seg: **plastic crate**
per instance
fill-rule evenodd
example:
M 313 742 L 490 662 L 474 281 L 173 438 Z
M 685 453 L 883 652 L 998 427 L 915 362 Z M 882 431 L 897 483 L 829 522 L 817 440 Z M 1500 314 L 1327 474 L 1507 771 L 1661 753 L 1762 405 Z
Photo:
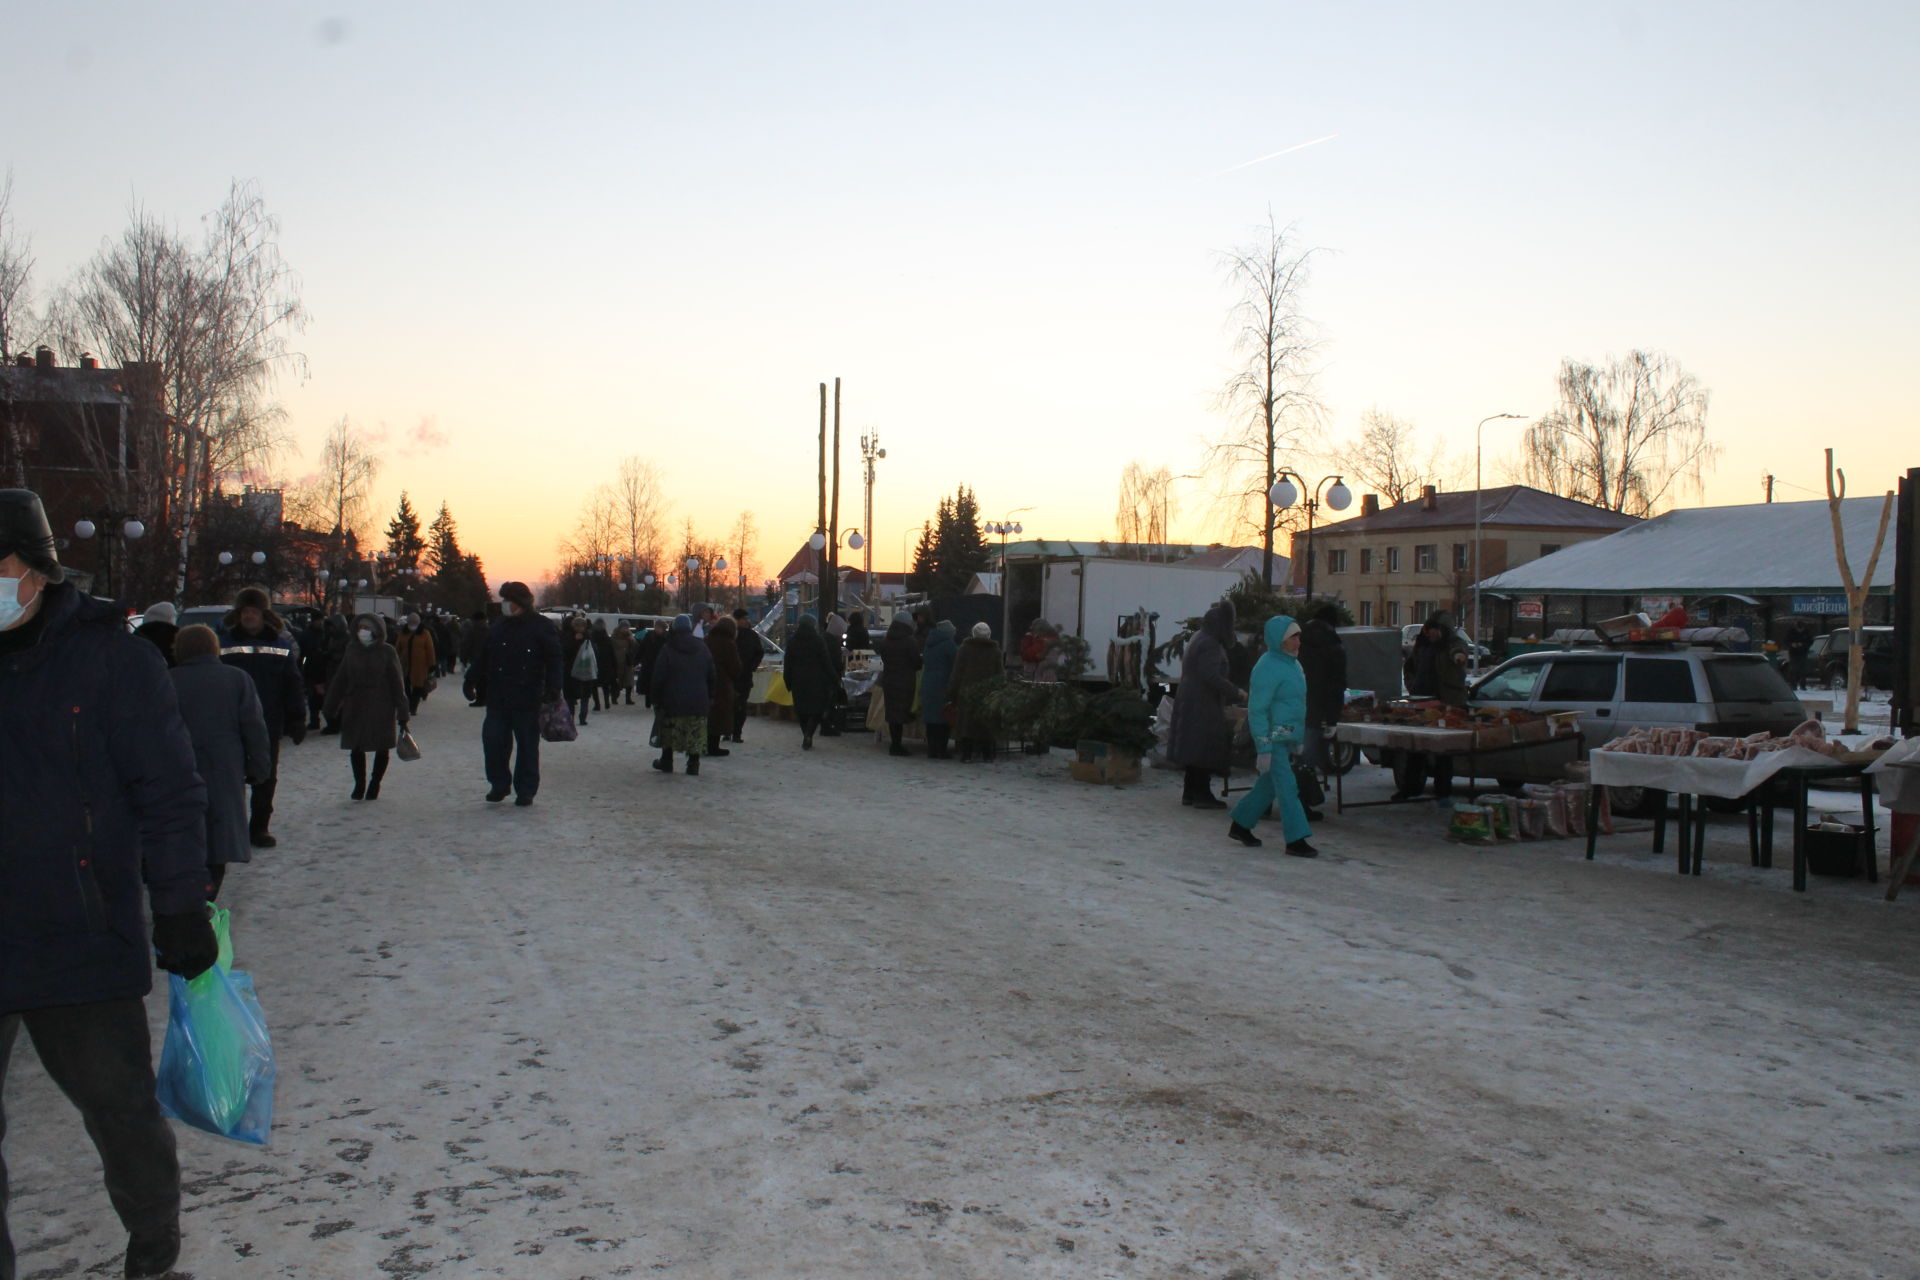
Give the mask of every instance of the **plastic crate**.
M 1839 832 L 1808 828 L 1803 835 L 1808 870 L 1811 874 L 1830 877 L 1857 878 L 1864 874 L 1866 859 L 1873 856 L 1863 829 L 1851 827 L 1847 831 Z

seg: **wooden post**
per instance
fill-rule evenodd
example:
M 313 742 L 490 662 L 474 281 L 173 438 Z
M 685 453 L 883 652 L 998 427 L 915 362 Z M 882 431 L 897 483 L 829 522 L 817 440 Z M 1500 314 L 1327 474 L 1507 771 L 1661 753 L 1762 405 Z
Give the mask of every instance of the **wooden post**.
M 837 611 L 839 528 L 838 522 L 840 494 L 841 422 L 841 381 L 837 376 L 834 381 L 832 461 L 832 483 L 829 516 L 828 550 L 829 560 L 828 565 L 829 583 L 826 609 L 830 612 Z
M 1864 613 L 1869 591 L 1894 505 L 1894 493 L 1890 490 L 1885 495 L 1873 547 L 1862 579 L 1856 584 L 1846 551 L 1842 511 L 1846 485 L 1843 470 L 1835 469 L 1832 448 L 1826 449 L 1827 489 L 1831 524 L 1837 560 L 1848 605 L 1849 644 L 1847 678 L 1848 703 L 1842 732 L 1851 734 L 1859 731 L 1859 705 L 1864 663 Z
M 816 529 L 824 538 L 826 527 L 827 487 L 826 452 L 827 426 L 827 384 L 823 382 L 819 384 L 820 402 L 819 431 L 818 502 Z M 823 628 L 826 622 L 825 592 L 825 547 L 815 555 L 816 593 L 815 606 L 820 615 L 819 620 Z

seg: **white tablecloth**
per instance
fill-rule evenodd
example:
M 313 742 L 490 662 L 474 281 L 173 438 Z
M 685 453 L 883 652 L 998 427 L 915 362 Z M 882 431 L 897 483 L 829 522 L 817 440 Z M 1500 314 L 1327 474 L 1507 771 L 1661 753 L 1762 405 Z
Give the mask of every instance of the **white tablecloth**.
M 1680 757 L 1597 750 L 1590 753 L 1591 781 L 1598 785 L 1648 787 L 1676 793 L 1731 798 L 1744 796 L 1785 768 L 1800 766 L 1831 766 L 1836 763 L 1831 757 L 1800 747 L 1792 747 L 1744 761 L 1718 758 Z
M 1865 770 L 1876 775 L 1876 785 L 1883 801 L 1891 811 L 1905 813 L 1920 813 L 1920 737 L 1901 740 Z

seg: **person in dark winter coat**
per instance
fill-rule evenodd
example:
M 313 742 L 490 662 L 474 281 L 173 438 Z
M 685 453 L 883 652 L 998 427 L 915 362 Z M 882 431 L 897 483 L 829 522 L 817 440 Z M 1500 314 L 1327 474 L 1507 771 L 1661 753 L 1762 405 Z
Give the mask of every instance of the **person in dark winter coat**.
M 667 622 L 658 622 L 639 637 L 635 650 L 636 680 L 645 705 L 652 707 L 652 684 L 653 666 L 668 634 Z
M 254 680 L 269 731 L 273 768 L 264 778 L 256 778 L 251 786 L 250 840 L 254 847 L 271 848 L 278 843 L 270 830 L 277 780 L 279 744 L 283 734 L 297 745 L 305 739 L 307 721 L 305 684 L 301 672 L 298 646 L 280 618 L 271 610 L 268 592 L 255 586 L 239 591 L 234 607 L 226 616 L 219 631 L 222 661 L 246 671 Z
M 732 617 L 717 617 L 710 622 L 708 632 L 704 639 L 711 653 L 716 675 L 716 682 L 710 707 L 710 727 L 707 755 L 725 756 L 731 753 L 720 745 L 723 739 L 731 735 L 737 686 L 739 682 L 741 662 L 737 642 L 737 629 Z
M 350 640 L 351 626 L 349 618 L 343 614 L 333 612 L 324 619 L 323 651 L 314 659 L 303 657 L 303 661 L 311 660 L 317 662 L 321 682 L 319 687 L 322 723 L 319 731 L 323 734 L 333 734 L 339 731 L 338 723 L 325 717 L 325 685 L 346 655 Z
M 415 705 L 406 683 L 402 662 L 395 648 L 381 641 L 377 617 L 370 614 L 355 619 L 354 646 L 342 661 L 327 693 L 327 715 L 340 723 L 340 747 L 350 752 L 350 766 L 354 782 L 351 800 L 377 800 L 400 729 L 405 729 Z M 367 771 L 368 753 L 374 754 L 371 778 Z
M 206 908 L 206 792 L 164 662 L 153 646 L 128 634 L 121 610 L 66 585 L 44 509 L 31 490 L 0 490 L 0 850 L 0 1098 L 14 1041 L 24 1028 L 45 1071 L 79 1111 L 103 1164 L 110 1200 L 128 1234 L 124 1274 L 152 1278 L 167 1274 L 180 1251 L 180 1177 L 172 1130 L 158 1107 L 145 1003 L 155 965 L 189 979 L 213 965 L 218 949 Z M 0 1192 L 0 1270 L 12 1275 L 15 1256 Z
M 677 614 L 653 664 L 651 692 L 663 754 L 652 763 L 655 769 L 671 774 L 675 750 L 687 755 L 686 774 L 698 775 L 700 756 L 708 744 L 711 708 L 718 683 L 711 650 L 704 640 L 694 637 L 692 616 Z
M 482 706 L 477 693 L 475 675 L 485 649 L 489 632 L 489 622 L 486 610 L 476 610 L 463 626 L 461 659 L 464 670 L 461 690 L 471 706 Z
M 766 651 L 763 639 L 750 625 L 749 615 L 745 609 L 736 609 L 731 617 L 734 624 L 740 670 L 734 681 L 734 700 L 732 726 L 732 736 L 735 743 L 743 742 L 744 725 L 748 715 L 754 674 L 763 663 Z
M 610 645 L 615 671 L 612 685 L 617 699 L 622 695 L 627 706 L 633 704 L 634 663 L 636 640 L 630 625 L 623 619 L 610 636 Z
M 811 751 L 814 737 L 823 718 L 830 710 L 839 687 L 839 672 L 815 614 L 805 614 L 800 619 L 785 655 L 783 677 L 794 704 L 795 713 L 801 727 L 803 749 Z
M 595 636 L 585 615 L 576 614 L 569 619 L 562 637 L 562 658 L 565 675 L 565 696 L 569 706 L 575 708 L 575 721 L 578 726 L 587 725 L 589 707 L 599 707 L 601 679 L 613 662 L 607 636 Z
M 1168 761 L 1185 769 L 1182 804 L 1203 809 L 1223 809 L 1226 803 L 1212 795 L 1210 778 L 1224 778 L 1230 773 L 1232 736 L 1226 712 L 1242 700 L 1241 690 L 1230 679 L 1228 649 L 1234 641 L 1235 611 L 1231 601 L 1222 600 L 1207 611 L 1200 626 L 1183 653 L 1167 750 Z
M 959 743 L 961 762 L 971 762 L 977 754 L 982 761 L 992 761 L 995 751 L 995 741 L 990 727 L 977 715 L 969 711 L 970 691 L 979 685 L 995 683 L 1005 678 L 1005 666 L 999 645 L 993 639 L 990 625 L 984 621 L 975 624 L 968 638 L 959 645 L 948 687 L 948 700 L 957 708 L 952 730 Z
M 915 638 L 913 620 L 904 612 L 898 612 L 875 650 L 884 665 L 877 685 L 881 692 L 891 740 L 890 754 L 901 757 L 910 754 L 903 743 L 904 726 L 910 718 L 915 691 L 915 676 L 922 666 L 920 648 Z
M 1466 670 L 1469 659 L 1468 643 L 1454 630 L 1452 615 L 1437 609 L 1426 620 L 1405 661 L 1404 676 L 1407 691 L 1413 697 L 1436 698 L 1448 706 L 1466 706 Z M 1452 757 L 1410 752 L 1402 788 L 1392 795 L 1395 800 L 1410 800 L 1423 792 L 1428 775 L 1432 777 L 1435 798 L 1443 804 L 1452 798 Z
M 949 745 L 952 728 L 946 711 L 950 683 L 957 652 L 956 632 L 952 621 L 942 620 L 934 625 L 928 635 L 922 658 L 922 672 L 920 688 L 920 718 L 925 727 L 929 758 L 942 759 L 952 758 Z
M 489 802 L 499 802 L 512 788 L 519 806 L 531 805 L 539 787 L 539 714 L 541 706 L 559 699 L 564 685 L 560 640 L 553 622 L 535 612 L 531 590 L 522 582 L 506 582 L 500 588 L 504 616 L 492 625 L 475 678 L 478 699 L 487 706 L 482 736 Z
M 170 673 L 181 713 L 193 743 L 197 770 L 208 791 L 206 817 L 209 899 L 218 895 L 228 864 L 251 861 L 246 788 L 248 778 L 262 776 L 272 768 L 268 731 L 253 682 L 245 673 L 220 662 L 218 637 L 210 627 L 196 625 L 182 629 L 175 642 L 177 667 Z
M 316 613 L 298 637 L 302 678 L 306 692 L 307 730 L 312 733 L 322 727 L 326 680 L 330 667 L 328 659 L 326 637 L 326 617 Z
M 863 611 L 854 611 L 848 616 L 843 646 L 848 650 L 870 650 L 873 646 Z
M 407 691 L 410 712 L 417 711 L 420 703 L 429 695 L 428 685 L 434 678 L 439 662 L 439 649 L 433 630 L 416 611 L 408 614 L 393 644 Z M 356 618 L 356 630 L 361 623 Z
M 163 601 L 148 607 L 143 616 L 142 624 L 135 634 L 155 645 L 160 651 L 166 663 L 170 668 L 176 664 L 173 645 L 178 633 L 176 608 L 172 603 Z
M 1338 723 L 1344 706 L 1348 661 L 1338 629 L 1338 612 L 1332 604 L 1323 604 L 1303 626 L 1299 659 L 1307 681 L 1307 715 L 1304 758 L 1310 768 L 1323 771 L 1331 768 L 1326 736 L 1327 727 Z

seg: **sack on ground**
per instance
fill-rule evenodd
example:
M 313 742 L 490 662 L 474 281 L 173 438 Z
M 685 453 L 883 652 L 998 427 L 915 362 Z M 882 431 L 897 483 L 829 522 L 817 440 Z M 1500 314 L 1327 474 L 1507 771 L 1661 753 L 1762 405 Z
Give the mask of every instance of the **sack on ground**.
M 156 1095 L 164 1114 L 218 1136 L 264 1147 L 270 1135 L 276 1067 L 268 1028 L 248 973 L 230 970 L 231 946 L 227 931 L 228 912 L 216 911 L 213 922 L 220 941 L 221 961 L 191 981 L 170 974 L 169 1020 L 156 1079 Z
M 570 706 L 563 700 L 556 700 L 542 706 L 539 713 L 538 724 L 541 740 L 549 742 L 569 742 L 577 740 L 578 732 Z

